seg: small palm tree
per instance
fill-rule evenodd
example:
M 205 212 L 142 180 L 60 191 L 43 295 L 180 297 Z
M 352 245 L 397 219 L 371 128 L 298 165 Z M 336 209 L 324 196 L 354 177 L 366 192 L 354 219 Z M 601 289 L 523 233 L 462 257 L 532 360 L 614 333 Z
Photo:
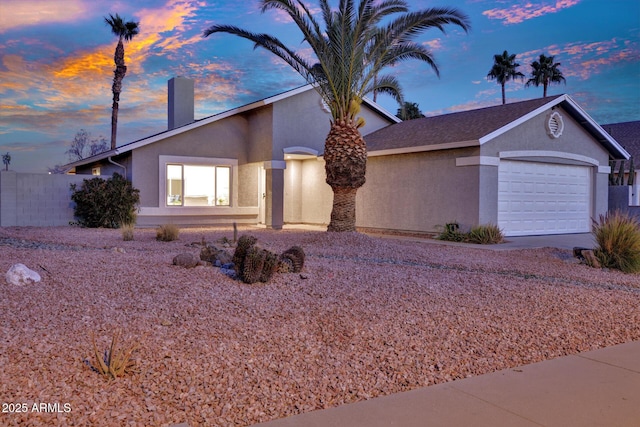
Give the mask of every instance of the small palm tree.
M 554 56 L 546 56 L 542 53 L 538 60 L 531 63 L 532 70 L 530 79 L 525 84 L 526 87 L 533 85 L 537 87 L 541 85 L 543 86 L 543 97 L 547 97 L 547 90 L 550 83 L 566 83 L 566 80 L 559 69 L 560 63 L 554 63 Z
M 419 118 L 423 118 L 425 117 L 420 110 L 420 106 L 416 103 L 408 102 L 404 101 L 404 107 L 398 108 L 396 116 L 397 117 L 404 121 L 411 120 Z
M 494 63 L 487 77 L 491 80 L 495 79 L 501 86 L 502 92 L 502 104 L 506 104 L 506 99 L 505 86 L 508 81 L 516 79 L 524 79 L 524 74 L 516 70 L 520 65 L 515 60 L 517 55 L 513 54 L 510 55 L 506 50 L 500 55 L 494 55 Z
M 109 13 L 109 18 L 105 17 L 105 23 L 110 26 L 112 33 L 118 37 L 118 43 L 115 50 L 114 57 L 115 66 L 113 83 L 112 87 L 113 97 L 111 131 L 111 149 L 116 149 L 116 141 L 117 125 L 119 106 L 119 100 L 122 87 L 122 82 L 125 76 L 127 69 L 125 64 L 123 40 L 128 41 L 132 40 L 139 32 L 139 23 L 132 21 L 125 22 L 125 20 L 117 14 L 113 15 Z
M 326 180 L 334 194 L 329 231 L 355 231 L 355 199 L 357 189 L 364 184 L 367 158 L 366 144 L 359 130 L 364 124 L 364 118 L 357 117 L 364 94 L 379 92 L 391 95 L 402 105 L 403 95 L 397 79 L 389 75 L 379 76 L 380 71 L 389 65 L 408 59 L 416 59 L 426 62 L 438 75 L 438 69 L 431 53 L 425 46 L 411 41 L 419 34 L 434 27 L 443 31 L 446 24 L 454 24 L 465 30 L 469 29 L 468 17 L 454 8 L 434 8 L 409 13 L 407 1 L 399 0 L 361 0 L 356 7 L 353 0 L 340 0 L 337 10 L 331 9 L 328 0 L 319 0 L 323 27 L 305 3 L 300 0 L 261 0 L 262 12 L 272 9 L 280 10 L 288 14 L 303 34 L 304 38 L 315 54 L 317 61 L 312 62 L 283 44 L 280 40 L 267 34 L 254 33 L 229 25 L 213 25 L 204 31 L 204 38 L 219 32 L 236 35 L 251 41 L 258 47 L 264 48 L 282 59 L 313 85 L 330 109 L 332 117 L 330 131 L 325 141 L 324 153 Z M 392 19 L 390 15 L 402 14 Z
M 5 170 L 8 171 L 8 167 L 11 161 L 11 157 L 8 151 L 7 153 L 2 156 L 3 162 L 5 166 Z

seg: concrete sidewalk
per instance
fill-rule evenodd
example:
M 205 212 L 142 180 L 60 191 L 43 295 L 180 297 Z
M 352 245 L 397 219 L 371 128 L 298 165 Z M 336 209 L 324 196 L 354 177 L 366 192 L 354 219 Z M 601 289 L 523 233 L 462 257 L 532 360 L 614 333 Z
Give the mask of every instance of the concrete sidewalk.
M 640 341 L 637 341 L 497 372 L 472 378 L 460 380 L 337 407 L 303 414 L 256 425 L 262 427 L 418 427 L 455 426 L 494 427 L 508 426 L 607 427 L 640 427 Z

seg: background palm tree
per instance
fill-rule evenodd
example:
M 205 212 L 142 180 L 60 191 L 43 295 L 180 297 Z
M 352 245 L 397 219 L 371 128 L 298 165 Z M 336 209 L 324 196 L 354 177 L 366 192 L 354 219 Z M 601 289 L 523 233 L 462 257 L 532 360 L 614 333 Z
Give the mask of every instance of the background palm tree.
M 116 149 L 116 136 L 120 94 L 122 89 L 122 81 L 125 76 L 127 69 L 125 64 L 123 40 L 128 41 L 132 40 L 139 32 L 139 23 L 132 21 L 125 22 L 125 20 L 117 14 L 113 15 L 109 13 L 109 18 L 105 17 L 105 23 L 110 26 L 112 33 L 118 37 L 118 43 L 115 50 L 114 57 L 115 66 L 113 83 L 112 87 L 113 97 L 111 131 L 111 149 Z
M 364 184 L 367 158 L 366 144 L 359 130 L 364 124 L 364 119 L 357 116 L 364 95 L 375 91 L 392 95 L 402 106 L 403 96 L 397 79 L 389 75 L 378 75 L 385 66 L 409 59 L 416 59 L 426 62 L 438 75 L 438 69 L 431 53 L 425 46 L 411 41 L 419 34 L 433 27 L 443 30 L 445 24 L 454 24 L 465 30 L 469 29 L 469 17 L 454 8 L 433 8 L 409 13 L 407 2 L 400 0 L 361 0 L 356 7 L 353 0 L 341 0 L 337 9 L 332 9 L 327 0 L 319 1 L 324 26 L 301 0 L 261 0 L 262 12 L 272 9 L 281 10 L 288 14 L 302 32 L 304 38 L 315 54 L 317 62 L 313 62 L 284 45 L 280 40 L 267 34 L 254 33 L 229 25 L 213 25 L 204 31 L 204 38 L 219 32 L 236 35 L 251 41 L 258 47 L 264 48 L 281 58 L 313 85 L 330 109 L 332 117 L 330 131 L 325 141 L 324 153 L 326 180 L 334 192 L 333 205 L 328 231 L 355 231 L 355 198 L 357 189 Z M 393 20 L 391 15 L 402 13 Z
M 516 79 L 524 79 L 524 74 L 516 70 L 520 65 L 515 60 L 517 55 L 513 54 L 510 55 L 506 50 L 500 55 L 494 55 L 494 63 L 490 71 L 487 76 L 490 80 L 494 79 L 501 85 L 502 93 L 502 104 L 506 103 L 505 85 L 508 81 Z
M 426 117 L 422 113 L 418 104 L 413 102 L 409 102 L 405 101 L 402 107 L 398 108 L 396 116 L 397 117 L 404 121 L 411 120 L 419 118 L 423 118 Z
M 537 87 L 541 85 L 543 86 L 543 97 L 547 97 L 547 90 L 550 83 L 559 83 L 564 82 L 566 85 L 566 80 L 559 69 L 560 63 L 554 63 L 554 56 L 546 56 L 542 53 L 538 60 L 531 63 L 532 70 L 530 79 L 525 84 L 526 87 L 533 85 Z

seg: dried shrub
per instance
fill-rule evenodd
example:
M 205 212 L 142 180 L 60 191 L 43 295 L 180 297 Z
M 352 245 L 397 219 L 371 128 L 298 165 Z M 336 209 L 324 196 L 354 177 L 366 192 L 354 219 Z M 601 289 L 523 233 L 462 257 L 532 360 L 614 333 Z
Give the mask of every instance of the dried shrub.
M 179 237 L 179 228 L 174 224 L 164 224 L 157 228 L 156 233 L 156 239 L 160 241 L 168 242 L 177 240 Z
M 471 243 L 482 244 L 496 244 L 504 242 L 504 237 L 501 229 L 497 225 L 493 224 L 488 224 L 486 225 L 480 225 L 472 228 L 466 237 L 466 241 Z
M 122 224 L 120 228 L 123 240 L 124 241 L 133 241 L 134 239 L 134 225 L 132 224 Z
M 636 273 L 640 272 L 640 223 L 638 219 L 626 213 L 618 210 L 599 216 L 599 221 L 594 221 L 592 232 L 597 245 L 594 252 L 603 267 L 617 269 L 629 273 Z
M 128 345 L 120 349 L 118 347 L 118 341 L 121 332 L 117 329 L 112 338 L 111 345 L 102 354 L 98 349 L 95 339 L 95 335 L 92 334 L 93 353 L 95 361 L 95 364 L 86 363 L 91 367 L 91 369 L 109 379 L 114 379 L 122 376 L 128 373 L 136 372 L 136 362 L 132 355 L 138 350 L 138 345 Z

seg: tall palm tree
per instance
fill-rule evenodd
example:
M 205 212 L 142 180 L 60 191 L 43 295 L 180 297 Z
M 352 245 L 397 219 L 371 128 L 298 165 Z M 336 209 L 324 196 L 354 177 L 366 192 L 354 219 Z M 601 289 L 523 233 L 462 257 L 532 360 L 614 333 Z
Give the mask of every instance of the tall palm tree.
M 506 50 L 500 55 L 494 55 L 494 63 L 490 71 L 487 76 L 490 80 L 494 79 L 501 85 L 502 91 L 502 104 L 506 103 L 505 85 L 508 81 L 518 79 L 524 79 L 524 74 L 516 70 L 520 65 L 515 60 L 517 55 L 513 54 L 510 55 Z
M 125 20 L 117 14 L 113 15 L 109 13 L 109 18 L 105 17 L 105 23 L 110 26 L 112 33 L 118 37 L 118 43 L 115 50 L 114 57 L 115 66 L 113 83 L 112 87 L 113 97 L 111 131 L 111 149 L 116 149 L 116 141 L 117 125 L 119 106 L 119 100 L 122 87 L 122 81 L 125 76 L 127 69 L 125 64 L 123 40 L 128 41 L 132 40 L 139 32 L 139 23 L 132 21 L 125 22 Z
M 280 57 L 314 86 L 331 110 L 330 131 L 325 141 L 324 153 L 326 180 L 334 192 L 333 205 L 328 231 L 355 231 L 355 191 L 365 183 L 367 153 L 366 144 L 359 130 L 364 124 L 364 119 L 358 116 L 363 96 L 374 91 L 391 95 L 402 105 L 403 97 L 398 80 L 390 75 L 378 75 L 385 66 L 409 59 L 416 59 L 426 62 L 438 75 L 438 69 L 431 52 L 424 46 L 412 41 L 419 34 L 434 27 L 444 31 L 445 24 L 455 24 L 466 31 L 470 28 L 468 17 L 454 8 L 433 8 L 409 13 L 407 2 L 400 0 L 361 0 L 356 7 L 353 0 L 340 0 L 338 9 L 332 9 L 327 0 L 319 0 L 323 27 L 302 0 L 261 0 L 262 12 L 272 9 L 281 10 L 288 14 L 303 34 L 304 40 L 314 52 L 317 60 L 313 62 L 284 45 L 279 39 L 267 34 L 254 33 L 229 25 L 213 25 L 204 31 L 204 38 L 216 33 L 228 33 L 244 38 Z M 402 14 L 391 19 L 397 12 Z
M 566 80 L 559 69 L 560 63 L 554 63 L 554 56 L 547 56 L 541 54 L 538 61 L 534 60 L 531 64 L 532 70 L 530 79 L 525 84 L 526 87 L 533 85 L 537 87 L 541 85 L 543 86 L 543 97 L 547 97 L 547 89 L 550 83 L 560 83 L 562 82 L 566 84 Z

